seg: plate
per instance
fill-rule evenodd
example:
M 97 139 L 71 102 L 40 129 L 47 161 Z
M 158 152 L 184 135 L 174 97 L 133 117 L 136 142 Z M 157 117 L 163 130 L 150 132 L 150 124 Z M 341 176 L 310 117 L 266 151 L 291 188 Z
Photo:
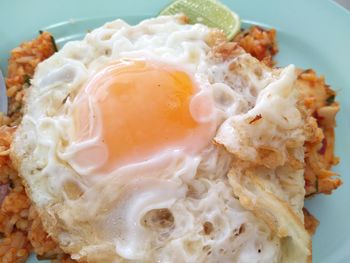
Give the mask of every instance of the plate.
M 348 202 L 350 198 L 350 181 L 349 177 L 350 165 L 350 137 L 347 133 L 350 129 L 350 74 L 349 70 L 350 52 L 350 13 L 346 10 L 332 1 L 322 0 L 312 0 L 308 1 L 298 0 L 291 1 L 267 0 L 222 0 L 222 2 L 237 12 L 243 20 L 243 27 L 256 24 L 277 29 L 280 51 L 277 59 L 280 67 L 291 63 L 303 68 L 313 68 L 320 74 L 324 74 L 328 83 L 338 92 L 338 99 L 341 104 L 341 110 L 337 118 L 338 126 L 336 130 L 337 137 L 336 148 L 336 154 L 341 157 L 342 162 L 334 170 L 343 175 L 344 185 L 331 196 L 318 196 L 306 202 L 306 206 L 319 219 L 321 223 L 313 240 L 313 261 L 319 263 L 340 263 L 349 262 L 350 254 L 350 206 Z M 1 3 L 0 28 L 0 68 L 5 71 L 9 51 L 23 41 L 36 37 L 38 30 L 45 29 L 52 32 L 60 46 L 70 40 L 83 38 L 87 31 L 115 18 L 121 18 L 130 23 L 134 24 L 145 18 L 154 16 L 171 1 L 167 0 L 154 0 L 150 1 L 138 0 L 129 1 L 113 0 L 96 0 L 92 1 L 78 0 L 73 1 L 67 0 L 56 1 L 50 0 L 35 0 L 27 1 L 14 0 Z M 27 262 L 33 263 L 37 262 L 34 257 Z

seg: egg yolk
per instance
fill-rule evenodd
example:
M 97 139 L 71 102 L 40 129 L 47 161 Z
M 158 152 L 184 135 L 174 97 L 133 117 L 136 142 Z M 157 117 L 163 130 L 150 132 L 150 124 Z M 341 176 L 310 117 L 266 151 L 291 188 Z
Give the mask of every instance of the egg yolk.
M 144 161 L 162 151 L 174 149 L 181 149 L 191 153 L 199 150 L 209 143 L 213 132 L 211 121 L 201 121 L 202 117 L 211 113 L 211 103 L 207 97 L 195 96 L 198 90 L 186 72 L 175 69 L 171 67 L 148 62 L 127 60 L 112 64 L 97 73 L 87 84 L 78 95 L 74 114 L 75 116 L 77 140 L 83 142 L 95 138 L 95 142 L 103 147 L 97 147 L 93 144 L 77 153 L 77 160 L 82 163 L 93 162 L 101 163 L 101 170 L 108 171 L 127 164 Z

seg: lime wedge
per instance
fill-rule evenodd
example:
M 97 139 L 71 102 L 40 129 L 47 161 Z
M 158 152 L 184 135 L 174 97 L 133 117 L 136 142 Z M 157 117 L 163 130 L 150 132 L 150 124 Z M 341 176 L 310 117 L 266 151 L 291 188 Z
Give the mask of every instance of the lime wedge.
M 196 23 L 201 23 L 209 27 L 216 28 L 223 30 L 227 36 L 230 41 L 240 29 L 240 19 L 238 15 L 232 11 L 227 7 L 215 0 L 176 0 L 163 10 L 160 13 L 160 15 L 173 15 L 181 13 L 186 15 L 189 19 L 189 22 L 193 24 Z

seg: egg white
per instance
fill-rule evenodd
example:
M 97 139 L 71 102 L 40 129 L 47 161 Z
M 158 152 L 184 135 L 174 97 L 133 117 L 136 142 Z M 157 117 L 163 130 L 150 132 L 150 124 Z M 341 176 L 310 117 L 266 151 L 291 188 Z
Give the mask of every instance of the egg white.
M 46 229 L 73 258 L 95 262 L 279 262 L 284 256 L 284 237 L 274 234 L 274 229 L 248 207 L 242 204 L 227 177 L 233 161 L 255 162 L 256 150 L 262 142 L 257 139 L 273 124 L 276 128 L 272 135 L 281 135 L 279 125 L 290 132 L 276 143 L 294 138 L 298 143 L 294 151 L 302 156 L 302 118 L 296 106 L 296 95 L 293 90 L 294 67 L 290 66 L 283 70 L 270 70 L 244 52 L 226 59 L 216 56 L 211 39 L 217 32 L 203 25 L 189 25 L 184 23 L 182 16 L 150 18 L 133 27 L 121 20 L 113 21 L 91 32 L 81 41 L 69 42 L 56 54 L 39 65 L 28 93 L 25 112 L 21 125 L 16 134 L 12 148 L 12 156 L 27 185 L 27 189 L 41 216 Z M 214 117 L 217 128 L 216 143 L 208 142 L 208 148 L 193 156 L 179 150 L 165 151 L 147 161 L 131 164 L 104 176 L 95 174 L 92 169 L 81 167 L 72 161 L 75 150 L 74 137 L 75 130 L 72 105 L 75 97 L 86 81 L 111 62 L 121 59 L 142 59 L 174 66 L 189 74 L 200 90 L 212 98 L 215 103 Z M 280 180 L 273 181 L 272 186 L 287 203 L 294 199 L 293 209 L 302 221 L 303 193 L 303 173 L 292 171 L 297 183 L 296 190 L 289 196 L 288 189 L 279 186 Z M 270 123 L 263 123 L 261 128 L 251 129 L 245 120 L 262 113 Z M 147 217 L 160 211 L 171 213 L 164 220 L 164 225 L 148 224 Z M 281 116 L 284 112 L 292 122 L 285 123 Z M 270 108 L 273 102 L 281 108 Z M 279 165 L 284 166 L 287 156 Z M 273 173 L 278 167 L 270 167 Z

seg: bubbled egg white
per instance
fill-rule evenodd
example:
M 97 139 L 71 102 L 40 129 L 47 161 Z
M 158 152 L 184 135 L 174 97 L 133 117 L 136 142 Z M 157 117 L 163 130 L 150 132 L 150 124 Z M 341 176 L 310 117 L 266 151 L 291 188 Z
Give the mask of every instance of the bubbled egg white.
M 119 19 L 91 32 L 81 41 L 69 42 L 56 54 L 39 65 L 27 98 L 25 114 L 14 141 L 13 154 L 31 197 L 38 209 L 47 230 L 72 257 L 92 262 L 278 262 L 280 255 L 280 240 L 271 236 L 270 229 L 249 211 L 243 208 L 234 196 L 227 179 L 227 173 L 230 167 L 231 155 L 223 148 L 214 144 L 213 139 L 221 124 L 231 116 L 245 113 L 254 106 L 258 93 L 278 77 L 267 71 L 247 54 L 242 54 L 234 60 L 247 69 L 232 76 L 229 66 L 233 61 L 215 57 L 214 46 L 210 41 L 218 32 L 200 24 L 192 25 L 185 24 L 181 16 L 148 19 L 135 26 L 131 26 Z M 165 120 L 164 125 L 154 128 L 152 123 L 146 127 L 142 123 L 147 123 L 148 109 L 158 104 L 158 97 L 139 96 L 145 100 L 119 110 L 110 109 L 107 102 L 112 97 L 103 87 L 110 81 L 114 83 L 113 75 L 125 77 L 126 87 L 131 80 L 127 74 L 152 73 L 159 71 L 159 81 L 167 81 L 171 77 L 180 79 L 179 90 L 174 91 L 181 101 L 172 108 L 178 109 L 184 120 L 171 126 L 177 133 L 168 129 L 170 124 Z M 139 127 L 140 132 L 151 130 L 157 135 L 139 134 L 132 128 L 121 134 L 133 134 L 129 140 L 140 140 L 148 149 L 140 149 L 126 138 L 115 138 L 106 131 L 112 121 L 118 128 L 117 118 L 130 120 L 130 127 Z M 111 151 L 118 151 L 124 143 L 137 148 L 131 152 L 127 146 L 121 154 L 123 161 L 113 159 L 110 155 Z M 126 102 L 116 96 L 116 102 L 123 104 L 136 97 L 131 91 L 125 97 Z M 262 67 L 263 78 L 258 79 L 254 74 L 255 67 Z M 134 119 L 134 110 L 143 109 L 147 112 L 138 112 L 140 118 Z M 181 94 L 185 82 L 190 83 L 186 94 Z M 157 139 L 164 134 L 175 138 Z M 145 78 L 145 87 L 154 80 Z M 183 131 L 185 138 L 175 137 Z M 156 141 L 149 145 L 147 139 Z

